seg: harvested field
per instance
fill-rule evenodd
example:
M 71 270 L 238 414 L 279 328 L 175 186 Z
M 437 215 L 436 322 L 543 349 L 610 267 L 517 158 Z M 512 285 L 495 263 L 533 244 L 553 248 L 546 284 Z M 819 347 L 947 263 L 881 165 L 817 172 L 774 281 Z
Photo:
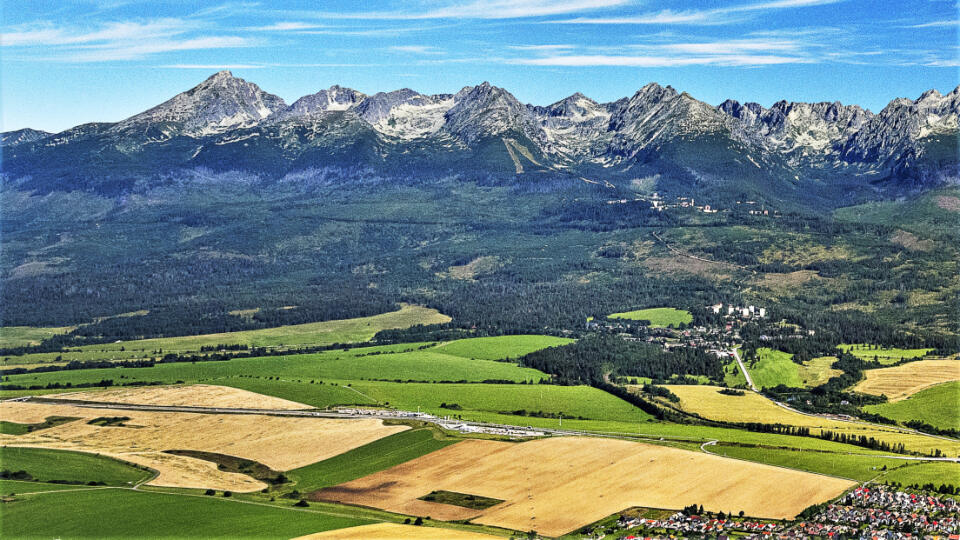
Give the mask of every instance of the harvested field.
M 372 475 L 314 493 L 313 498 L 380 508 L 391 511 L 446 520 L 470 520 L 476 523 L 526 531 L 533 529 L 545 535 L 559 536 L 631 506 L 678 509 L 695 502 L 712 511 L 743 511 L 750 516 L 770 518 L 791 518 L 808 506 L 833 498 L 855 484 L 849 481 L 672 448 L 610 439 L 567 437 L 536 440 L 518 444 L 485 440 L 468 440 Z M 429 502 L 417 499 L 437 489 L 500 499 L 506 501 L 483 511 Z
M 308 409 L 312 407 L 300 403 L 230 387 L 198 384 L 196 385 L 129 388 L 92 392 L 79 392 L 51 395 L 46 397 L 86 401 L 109 402 L 113 403 L 209 407 L 291 410 Z
M 190 457 L 164 454 L 164 450 L 193 450 L 226 454 L 259 462 L 275 470 L 286 471 L 320 461 L 407 429 L 403 426 L 385 426 L 378 419 L 343 420 L 245 415 L 225 415 L 123 411 L 126 427 L 89 425 L 88 420 L 104 415 L 104 409 L 17 402 L 0 402 L 0 420 L 27 423 L 40 421 L 49 416 L 73 416 L 80 420 L 24 435 L 0 435 L 0 445 L 36 447 L 97 453 L 151 467 L 161 474 L 149 484 L 165 486 L 221 489 L 241 492 L 262 489 L 264 484 L 245 475 L 220 471 L 214 463 Z
M 898 401 L 929 387 L 954 380 L 960 380 L 960 360 L 922 360 L 888 368 L 875 369 L 865 371 L 866 378 L 853 387 L 853 391 L 876 395 L 886 395 L 890 401 Z
M 705 418 L 728 422 L 754 422 L 770 424 L 774 423 L 811 428 L 811 434 L 818 434 L 825 430 L 857 437 L 871 437 L 892 445 L 903 444 L 907 450 L 927 454 L 938 449 L 947 455 L 960 455 L 960 443 L 952 439 L 935 437 L 902 431 L 899 427 L 830 419 L 786 409 L 759 394 L 748 391 L 742 396 L 720 395 L 718 386 L 705 386 L 673 385 L 665 387 L 682 399 L 678 405 L 684 410 L 696 413 Z
M 391 523 L 379 523 L 322 532 L 299 537 L 293 540 L 323 540 L 327 539 L 346 540 L 393 540 L 400 538 L 419 540 L 487 540 L 494 539 L 499 537 L 462 530 L 406 525 Z

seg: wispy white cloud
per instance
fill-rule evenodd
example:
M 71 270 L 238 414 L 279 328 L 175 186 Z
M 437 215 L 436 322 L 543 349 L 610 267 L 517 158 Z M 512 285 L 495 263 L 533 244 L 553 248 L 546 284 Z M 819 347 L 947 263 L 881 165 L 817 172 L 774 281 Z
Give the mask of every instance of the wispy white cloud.
M 569 19 L 552 20 L 546 22 L 561 24 L 630 24 L 643 25 L 722 24 L 737 20 L 753 12 L 815 6 L 838 3 L 846 0 L 774 0 L 729 6 L 713 9 L 673 11 L 664 10 L 625 16 L 601 17 L 581 17 Z
M 705 65 L 738 66 L 808 63 L 818 61 L 813 52 L 816 48 L 814 44 L 804 40 L 780 38 L 749 38 L 701 41 L 676 41 L 672 35 L 648 42 L 610 46 L 589 46 L 579 47 L 567 46 L 557 50 L 548 46 L 518 49 L 511 47 L 515 50 L 528 53 L 527 57 L 517 57 L 507 61 L 517 64 L 549 66 L 613 66 L 658 67 Z
M 328 26 L 311 23 L 292 21 L 285 21 L 281 22 L 277 22 L 271 25 L 250 27 L 245 28 L 245 30 L 256 31 L 274 31 L 278 32 L 310 30 L 329 27 Z
M 390 51 L 409 54 L 432 55 L 440 55 L 444 54 L 444 51 L 433 46 L 419 45 L 400 45 L 398 46 L 392 46 L 388 48 Z
M 517 45 L 507 46 L 508 49 L 524 51 L 541 51 L 554 52 L 558 51 L 571 50 L 576 48 L 576 46 L 571 44 L 544 44 L 540 45 Z
M 946 20 L 941 20 L 933 21 L 911 25 L 904 26 L 904 28 L 942 28 L 960 26 L 960 20 L 956 19 L 950 19 Z
M 178 19 L 160 19 L 147 22 L 108 22 L 95 29 L 68 28 L 47 23 L 31 25 L 11 31 L 0 33 L 0 46 L 38 46 L 51 45 L 56 46 L 137 39 L 148 39 L 182 34 L 195 27 L 195 23 L 188 22 Z
M 329 19 L 355 19 L 408 20 L 431 19 L 511 19 L 561 15 L 621 6 L 632 3 L 632 0 L 475 0 L 468 2 L 452 2 L 445 5 L 424 11 L 370 11 L 348 12 L 294 12 L 299 14 Z
M 590 67 L 616 66 L 623 67 L 668 67 L 701 66 L 713 65 L 718 66 L 756 66 L 782 64 L 810 63 L 812 60 L 800 57 L 790 56 L 731 54 L 720 55 L 664 56 L 598 55 L 562 55 L 537 58 L 511 60 L 515 64 L 545 66 Z
M 269 66 L 256 64 L 167 64 L 157 66 L 155 67 L 166 69 L 184 69 L 215 70 L 240 69 L 259 69 Z
M 26 51 L 41 60 L 85 63 L 93 62 L 142 59 L 152 55 L 181 51 L 248 47 L 258 44 L 258 40 L 247 37 L 231 35 L 197 35 L 203 26 L 197 21 L 178 19 L 159 19 L 150 21 L 108 22 L 90 26 L 58 26 L 47 22 L 13 29 L 0 34 L 0 46 Z

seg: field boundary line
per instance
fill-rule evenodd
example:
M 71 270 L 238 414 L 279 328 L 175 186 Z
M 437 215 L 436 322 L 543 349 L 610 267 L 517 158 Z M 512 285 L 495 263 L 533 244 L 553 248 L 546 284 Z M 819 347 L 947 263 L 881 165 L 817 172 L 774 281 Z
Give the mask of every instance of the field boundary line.
M 381 403 L 376 399 L 353 388 L 351 386 L 338 384 L 337 386 L 339 386 L 343 388 L 348 389 L 361 395 L 371 400 L 376 404 L 377 404 Z

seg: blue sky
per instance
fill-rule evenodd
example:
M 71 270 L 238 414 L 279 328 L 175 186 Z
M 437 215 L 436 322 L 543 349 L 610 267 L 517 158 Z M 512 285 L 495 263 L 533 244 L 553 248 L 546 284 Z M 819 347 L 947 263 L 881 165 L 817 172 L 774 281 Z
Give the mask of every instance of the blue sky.
M 877 111 L 895 97 L 915 98 L 931 87 L 946 93 L 959 84 L 958 0 L 733 0 L 718 1 L 650 0 L 454 0 L 262 2 L 79 0 L 0 0 L 0 91 L 3 131 L 28 127 L 56 131 L 89 121 L 116 121 L 146 109 L 198 83 L 217 70 L 226 69 L 289 101 L 337 83 L 369 93 L 407 87 L 426 93 L 446 93 L 487 80 L 529 103 L 548 104 L 578 91 L 602 102 L 630 95 L 650 81 L 668 84 L 714 105 L 727 98 L 770 105 L 777 100 L 853 102 Z

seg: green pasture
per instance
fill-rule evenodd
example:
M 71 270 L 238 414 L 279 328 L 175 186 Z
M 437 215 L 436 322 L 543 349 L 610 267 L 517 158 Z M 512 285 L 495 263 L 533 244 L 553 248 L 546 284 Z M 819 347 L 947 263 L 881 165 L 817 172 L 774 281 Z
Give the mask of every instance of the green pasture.
M 923 390 L 903 400 L 875 405 L 864 406 L 863 410 L 890 418 L 902 423 L 914 420 L 920 421 L 941 429 L 955 429 L 960 430 L 960 381 L 952 381 Z
M 43 341 L 57 335 L 68 333 L 74 330 L 76 327 L 36 327 L 15 326 L 11 327 L 0 327 L 0 348 L 10 348 L 32 346 L 38 345 Z
M 88 345 L 72 348 L 65 352 L 41 353 L 3 357 L 1 365 L 6 366 L 76 360 L 109 360 L 113 361 L 161 357 L 167 353 L 198 353 L 201 347 L 234 344 L 256 347 L 286 348 L 293 346 L 307 346 L 367 342 L 380 330 L 406 328 L 420 324 L 426 325 L 449 322 L 450 318 L 433 309 L 404 304 L 398 311 L 360 318 L 326 321 L 254 330 L 212 334 L 127 341 L 104 344 Z
M 473 338 L 453 341 L 439 344 L 436 351 L 448 355 L 474 359 L 491 360 L 514 359 L 545 348 L 565 345 L 573 342 L 572 339 L 538 335 L 510 335 L 504 336 Z
M 152 477 L 153 473 L 124 462 L 109 457 L 70 451 L 13 447 L 0 447 L 0 468 L 10 471 L 26 471 L 38 482 L 62 481 L 76 483 L 100 482 L 114 486 L 125 486 L 143 481 Z
M 274 380 L 307 382 L 333 379 L 346 380 L 374 379 L 433 381 L 481 381 L 485 380 L 538 381 L 548 377 L 541 372 L 510 363 L 491 360 L 475 360 L 447 354 L 439 347 L 420 349 L 423 344 L 407 344 L 378 347 L 326 351 L 314 354 L 235 359 L 223 361 L 165 363 L 143 368 L 108 368 L 11 375 L 7 383 L 25 386 L 44 385 L 53 382 L 77 384 L 94 383 L 110 378 L 118 384 L 139 381 L 161 381 L 166 383 L 207 381 L 240 376 L 248 378 L 270 378 Z M 469 345 L 469 340 L 462 340 L 463 346 Z M 508 351 L 508 347 L 502 345 L 501 350 Z
M 753 361 L 744 360 L 744 364 L 749 372 L 754 383 L 759 388 L 772 387 L 782 384 L 793 387 L 803 387 L 804 383 L 800 373 L 800 366 L 791 360 L 792 355 L 784 352 L 767 348 L 758 348 L 757 353 L 757 359 Z
M 874 456 L 854 455 L 833 452 L 787 449 L 777 449 L 758 447 L 716 445 L 707 447 L 710 453 L 772 465 L 861 481 L 866 481 L 883 474 L 883 467 L 890 469 L 904 465 L 904 460 Z
M 934 349 L 925 348 L 915 349 L 887 348 L 869 344 L 842 344 L 837 347 L 844 352 L 848 352 L 857 357 L 866 361 L 877 361 L 882 364 L 886 365 L 893 364 L 902 360 L 921 358 L 931 353 Z
M 458 439 L 444 438 L 435 430 L 427 428 L 419 428 L 398 433 L 319 462 L 284 473 L 295 483 L 292 487 L 304 494 L 324 488 L 353 480 L 400 464 L 458 442 Z
M 942 484 L 949 484 L 955 486 L 960 486 L 960 464 L 945 462 L 928 462 L 924 463 L 912 463 L 900 468 L 890 471 L 879 480 L 886 483 L 899 483 L 905 486 L 916 484 L 921 486 L 925 484 L 931 483 L 938 487 Z
M 633 320 L 646 320 L 650 321 L 651 326 L 658 327 L 677 326 L 682 323 L 687 324 L 691 323 L 693 319 L 691 314 L 688 311 L 670 307 L 657 307 L 610 314 L 609 318 Z
M 102 487 L 94 487 L 80 486 L 73 484 L 54 484 L 31 481 L 24 481 L 0 479 L 0 495 L 7 496 L 11 495 L 41 492 L 66 490 L 89 489 L 105 489 Z
M 139 538 L 160 539 L 203 538 L 207 539 L 260 538 L 287 539 L 321 531 L 367 524 L 371 521 L 353 517 L 347 508 L 339 511 L 247 504 L 226 498 L 116 489 L 92 489 L 67 492 L 54 492 L 25 496 L 3 506 L 3 518 L 0 522 L 0 536 L 7 538 L 41 539 L 58 538 Z

